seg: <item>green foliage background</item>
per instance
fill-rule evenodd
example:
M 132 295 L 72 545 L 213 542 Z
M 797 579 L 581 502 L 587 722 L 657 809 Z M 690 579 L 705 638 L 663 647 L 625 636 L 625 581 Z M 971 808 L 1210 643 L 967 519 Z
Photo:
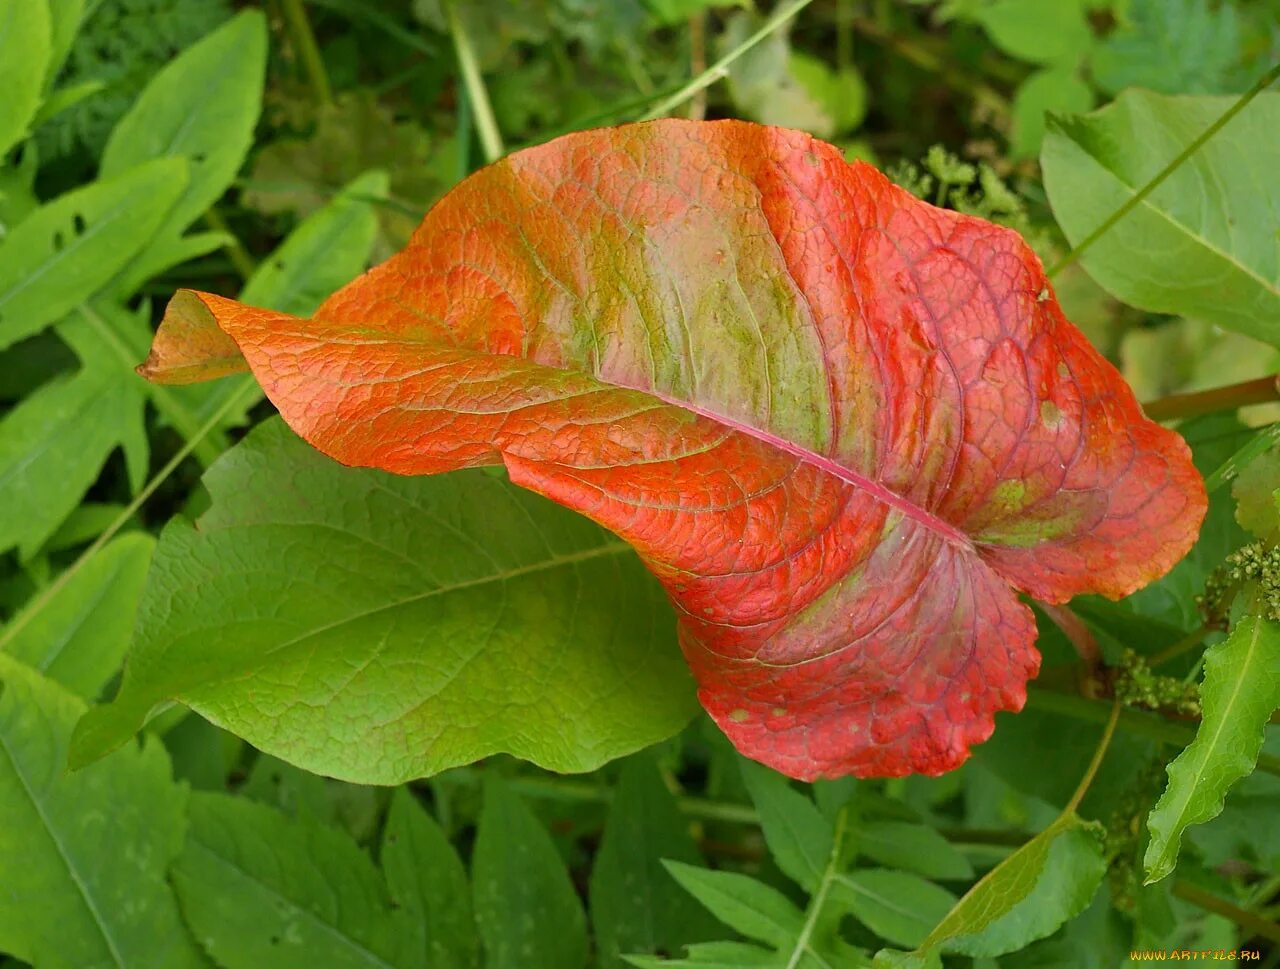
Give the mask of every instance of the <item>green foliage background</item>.
M 1280 369 L 1280 94 L 1257 86 L 1280 59 L 1280 10 L 1263 0 L 739 0 L 0 0 L 0 966 L 653 967 L 1113 967 L 1146 950 L 1258 951 L 1262 965 L 1280 965 L 1280 738 L 1271 722 L 1280 699 L 1280 406 L 1264 378 Z M 481 471 L 414 481 L 336 467 L 291 436 L 249 379 L 164 389 L 134 376 L 165 299 L 187 285 L 305 316 L 337 287 L 402 246 L 430 203 L 493 156 L 564 132 L 657 114 L 744 118 L 805 129 L 883 167 L 924 199 L 1014 226 L 1042 255 L 1068 314 L 1189 442 L 1212 493 L 1202 540 L 1168 577 L 1121 603 L 1080 598 L 1072 637 L 1040 614 L 1045 668 L 1021 714 L 1005 715 L 968 764 L 942 777 L 796 784 L 738 755 L 698 709 L 665 601 L 627 548 L 586 521 Z M 396 659 L 395 676 L 372 680 L 363 665 L 374 642 Z M 1232 386 L 1191 402 L 1169 395 Z

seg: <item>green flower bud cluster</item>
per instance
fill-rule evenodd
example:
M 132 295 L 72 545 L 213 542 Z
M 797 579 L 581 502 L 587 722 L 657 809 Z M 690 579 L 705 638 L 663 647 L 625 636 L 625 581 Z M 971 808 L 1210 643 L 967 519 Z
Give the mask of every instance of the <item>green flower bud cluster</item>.
M 1198 685 L 1194 683 L 1186 683 L 1179 678 L 1161 675 L 1152 671 L 1146 658 L 1130 649 L 1126 649 L 1114 671 L 1113 687 L 1115 696 L 1126 706 L 1165 711 L 1187 716 L 1198 716 L 1200 712 Z
M 1270 546 L 1262 542 L 1256 542 L 1238 549 L 1227 557 L 1224 567 L 1227 576 L 1231 583 L 1240 588 L 1247 583 L 1256 583 L 1256 588 L 1252 589 L 1250 598 L 1258 611 L 1272 619 L 1280 620 L 1280 546 Z

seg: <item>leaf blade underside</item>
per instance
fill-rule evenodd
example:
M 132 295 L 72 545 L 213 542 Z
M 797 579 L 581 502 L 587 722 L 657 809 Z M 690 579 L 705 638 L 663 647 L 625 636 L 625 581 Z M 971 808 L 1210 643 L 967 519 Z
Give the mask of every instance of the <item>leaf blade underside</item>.
M 1056 603 L 1086 591 L 1121 597 L 1168 570 L 1192 544 L 1204 511 L 1203 487 L 1181 439 L 1147 420 L 1119 375 L 1063 317 L 1036 257 L 1014 232 L 918 202 L 872 169 L 801 133 L 736 122 L 664 121 L 575 134 L 511 156 L 462 183 L 432 210 L 404 252 L 336 293 L 306 322 L 206 294 L 180 293 L 141 372 L 155 381 L 201 379 L 247 366 L 301 437 L 342 463 L 417 475 L 501 462 L 514 482 L 586 514 L 633 545 L 677 606 L 681 645 L 699 683 L 701 701 L 742 752 L 795 777 L 937 773 L 956 767 L 990 732 L 995 711 L 1020 708 L 1038 664 L 1032 617 L 1014 590 Z

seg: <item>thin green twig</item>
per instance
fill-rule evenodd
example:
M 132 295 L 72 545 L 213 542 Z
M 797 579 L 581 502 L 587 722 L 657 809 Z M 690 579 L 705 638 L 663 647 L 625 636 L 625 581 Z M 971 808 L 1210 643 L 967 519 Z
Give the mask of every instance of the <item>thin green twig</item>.
M 40 613 L 87 563 L 92 560 L 193 451 L 202 440 L 220 424 L 246 394 L 246 390 L 257 387 L 256 383 L 248 382 L 226 400 L 218 409 L 152 478 L 84 552 L 50 584 L 44 587 L 0 633 L 0 651 L 36 616 Z
M 332 102 L 332 91 L 328 76 L 308 16 L 301 0 L 281 0 L 282 10 L 299 57 L 301 61 L 317 104 L 322 107 Z
M 696 76 L 673 94 L 662 100 L 643 115 L 639 120 L 651 120 L 666 115 L 725 76 L 729 65 L 793 18 L 813 0 L 793 0 L 779 8 L 759 29 L 701 73 Z
M 1120 700 L 1112 702 L 1111 710 L 1093 757 L 1085 773 L 1068 803 L 1063 811 L 1063 815 L 1075 813 L 1096 776 L 1114 735 L 1122 710 Z
M 1051 278 L 1076 260 L 1100 238 L 1141 203 L 1175 171 L 1249 104 L 1263 90 L 1280 77 L 1280 62 L 1261 77 L 1249 90 L 1242 95 L 1215 121 L 1209 125 L 1172 160 L 1050 269 L 1047 274 Z
M 502 139 L 478 65 L 470 38 L 457 12 L 456 3 L 447 3 L 448 24 L 472 117 L 487 161 L 492 162 L 503 156 L 505 152 Z

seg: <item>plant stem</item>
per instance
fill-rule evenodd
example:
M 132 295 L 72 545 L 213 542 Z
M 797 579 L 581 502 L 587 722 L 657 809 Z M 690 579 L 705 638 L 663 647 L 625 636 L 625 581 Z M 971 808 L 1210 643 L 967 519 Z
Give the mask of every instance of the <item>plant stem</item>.
M 1068 803 L 1064 809 L 1063 814 L 1075 813 L 1094 779 L 1108 750 L 1120 718 L 1122 708 L 1119 699 L 1112 702 L 1110 713 L 1093 757 L 1085 773 Z
M 1102 661 L 1101 652 L 1095 637 L 1083 620 L 1065 604 L 1058 605 L 1039 602 L 1039 607 L 1058 627 L 1071 643 L 1084 664 L 1088 673 L 1096 671 L 1100 666 Z
M 1095 723 L 1106 723 L 1110 716 L 1108 702 L 1056 691 L 1034 688 L 1028 691 L 1027 708 L 1064 715 Z M 1154 715 L 1128 709 L 1120 711 L 1118 726 L 1127 732 L 1153 740 L 1185 747 L 1195 739 L 1196 729 L 1190 724 L 1170 721 Z M 1257 768 L 1280 777 L 1280 757 L 1261 752 L 1257 762 Z
M 332 102 L 332 92 L 327 73 L 308 16 L 301 0 L 281 0 L 283 13 L 288 25 L 298 55 L 302 63 L 318 107 L 324 107 Z
M 905 60 L 928 72 L 937 74 L 950 87 L 966 94 L 978 105 L 987 109 L 996 117 L 1007 118 L 1011 111 L 1009 101 L 996 90 L 983 82 L 974 80 L 952 67 L 934 53 L 910 39 L 886 29 L 874 20 L 866 17 L 854 17 L 851 22 L 855 31 L 876 42 Z
M 231 230 L 228 224 L 216 207 L 211 207 L 204 213 L 204 220 L 211 229 L 227 236 L 230 241 L 223 247 L 229 259 L 242 281 L 246 281 L 253 275 L 257 268 L 255 262 L 238 238 Z
M 1280 925 L 1225 900 L 1187 881 L 1179 880 L 1173 884 L 1173 894 L 1199 907 L 1224 917 L 1245 929 L 1250 935 L 1267 939 L 1280 944 Z
M 1211 494 L 1219 488 L 1235 479 L 1251 462 L 1280 442 L 1280 421 L 1264 427 L 1222 464 L 1205 478 L 1205 488 L 1207 493 Z
M 469 36 L 457 12 L 456 3 L 446 3 L 449 28 L 470 109 L 487 162 L 493 162 L 505 154 L 503 143 L 486 89 L 483 82 Z
M 1202 624 L 1199 628 L 1189 633 L 1181 639 L 1153 655 L 1148 660 L 1148 666 L 1152 668 L 1156 667 L 1198 647 L 1203 641 L 1206 635 L 1211 631 L 1211 627 Z
M 700 76 L 706 69 L 706 11 L 699 11 L 688 18 L 690 45 L 690 71 L 693 76 Z M 690 120 L 699 121 L 705 119 L 707 103 L 706 88 L 696 93 L 690 100 L 687 115 Z
M 818 886 L 809 903 L 805 921 L 787 962 L 786 969 L 797 969 L 805 955 L 810 951 L 811 940 L 833 881 L 838 874 L 844 850 L 844 841 L 848 826 L 848 807 L 844 807 L 838 812 L 833 833 L 831 851 Z
M 1271 375 L 1203 391 L 1170 395 L 1142 404 L 1147 417 L 1155 421 L 1164 421 L 1188 418 L 1223 411 L 1234 410 L 1241 406 L 1280 401 L 1280 375 Z
M 246 389 L 257 387 L 255 383 L 246 383 L 221 406 L 152 478 L 84 552 L 50 584 L 44 587 L 0 633 L 0 651 L 26 626 L 115 535 L 134 515 L 159 487 L 197 447 L 198 443 L 214 430 L 245 394 Z
M 785 24 L 809 4 L 813 0 L 793 0 L 780 7 L 758 30 L 700 74 L 692 78 L 688 83 L 645 113 L 639 120 L 651 120 L 665 115 L 717 81 L 727 75 L 727 66 Z
M 1081 255 L 1116 224 L 1140 204 L 1176 170 L 1240 112 L 1259 94 L 1280 76 L 1280 62 L 1267 72 L 1246 92 L 1242 95 L 1215 121 L 1209 125 L 1173 159 L 1070 251 L 1054 266 L 1048 271 L 1047 276 L 1051 279 L 1067 266 L 1079 259 Z
M 567 780 L 554 780 L 527 777 L 510 780 L 509 784 L 514 791 L 527 796 L 545 799 L 600 803 L 611 803 L 614 795 L 613 790 L 586 782 Z M 756 825 L 760 823 L 758 812 L 750 806 L 686 796 L 676 796 L 676 802 L 681 812 L 688 817 L 700 820 Z

